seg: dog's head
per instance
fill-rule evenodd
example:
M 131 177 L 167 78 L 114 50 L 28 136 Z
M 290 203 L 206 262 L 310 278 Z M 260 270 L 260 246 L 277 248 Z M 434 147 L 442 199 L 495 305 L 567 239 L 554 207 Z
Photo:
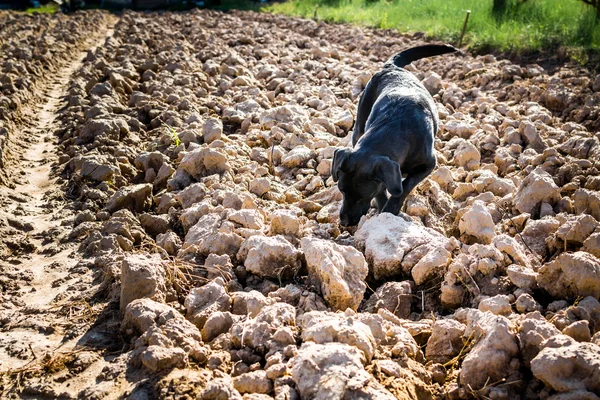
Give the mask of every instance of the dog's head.
M 338 187 L 343 195 L 343 202 L 340 211 L 340 221 L 342 225 L 347 226 L 357 225 L 361 217 L 368 212 L 372 199 L 383 190 L 387 190 L 392 196 L 400 196 L 402 192 L 402 177 L 399 164 L 384 156 L 376 156 L 355 152 L 350 149 L 337 149 L 334 154 L 331 172 L 333 180 L 338 183 Z

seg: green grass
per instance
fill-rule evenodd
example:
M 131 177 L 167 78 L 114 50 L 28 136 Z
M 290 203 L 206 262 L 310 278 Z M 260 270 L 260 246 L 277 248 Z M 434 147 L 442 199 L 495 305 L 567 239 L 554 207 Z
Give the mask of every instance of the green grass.
M 59 5 L 53 2 L 50 2 L 46 4 L 36 8 L 31 7 L 26 9 L 25 12 L 29 14 L 38 13 L 42 14 L 44 13 L 48 14 L 52 14 L 58 11 L 59 9 Z
M 492 15 L 492 0 L 293 0 L 285 2 L 272 4 L 262 8 L 263 11 L 312 18 L 317 8 L 317 18 L 330 22 L 345 22 L 379 28 L 391 28 L 403 32 L 425 32 L 428 36 L 456 44 L 459 38 L 467 10 L 471 12 L 463 44 L 476 51 L 505 51 L 518 53 L 554 49 L 561 46 L 570 47 L 580 50 L 600 50 L 600 21 L 596 20 L 594 10 L 579 0 L 509 0 L 509 5 L 502 15 Z

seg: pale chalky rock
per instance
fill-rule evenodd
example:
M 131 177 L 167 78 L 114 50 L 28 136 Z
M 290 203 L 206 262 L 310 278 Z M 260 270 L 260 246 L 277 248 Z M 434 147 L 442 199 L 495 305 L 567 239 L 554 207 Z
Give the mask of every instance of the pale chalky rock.
M 257 230 L 261 230 L 264 226 L 264 217 L 260 211 L 253 209 L 241 209 L 243 210 L 234 211 L 228 215 L 227 219 L 240 225 L 245 228 Z
M 496 236 L 494 223 L 491 214 L 483 202 L 479 200 L 476 200 L 468 211 L 466 211 L 460 219 L 458 225 L 461 235 L 463 235 L 467 238 L 472 238 L 479 242 L 486 244 L 491 243 L 493 238 Z
M 232 305 L 232 310 L 233 314 L 246 316 L 247 315 L 252 318 L 256 317 L 261 310 L 267 305 L 271 305 L 275 303 L 275 299 L 265 296 L 257 290 L 252 290 L 248 292 L 239 291 L 232 293 L 233 304 Z
M 537 311 L 535 311 L 520 317 L 517 321 L 519 340 L 520 343 L 522 356 L 526 367 L 528 367 L 531 361 L 539 352 L 543 347 L 542 345 L 546 339 L 548 339 L 561 333 L 553 324 L 549 322 Z
M 208 118 L 205 122 L 203 126 L 202 132 L 202 136 L 205 143 L 209 144 L 216 140 L 220 139 L 223 132 L 223 125 L 220 119 L 214 118 Z
M 225 155 L 216 149 L 203 146 L 186 153 L 180 163 L 178 170 L 184 171 L 198 181 L 207 176 L 214 174 L 221 174 L 227 171 L 231 168 Z
M 249 191 L 254 194 L 260 197 L 267 193 L 271 188 L 271 184 L 267 178 L 256 178 L 249 182 Z
M 502 315 L 506 316 L 510 315 L 512 311 L 510 303 L 508 296 L 504 295 L 498 295 L 484 299 L 479 303 L 478 308 L 480 311 L 484 312 L 488 311 L 496 315 Z
M 296 327 L 296 308 L 288 304 L 279 302 L 271 305 L 264 306 L 253 319 L 247 319 L 234 323 L 231 329 L 232 341 L 235 345 L 240 347 L 247 346 L 253 349 L 274 350 L 274 351 L 281 350 L 286 346 L 296 343 L 297 328 Z
M 112 213 L 119 210 L 124 209 L 139 213 L 146 211 L 152 206 L 152 184 L 138 184 L 138 185 L 126 186 L 117 190 L 109 200 L 105 207 L 108 212 Z
M 555 234 L 562 242 L 570 245 L 581 246 L 585 240 L 589 238 L 599 224 L 591 215 L 585 215 L 569 216 L 566 222 L 562 224 Z
M 597 221 L 600 221 L 600 193 L 596 190 L 578 189 L 573 196 L 575 211 L 578 214 L 582 214 L 584 213 L 592 215 Z
M 141 335 L 135 342 L 135 349 L 132 355 L 135 358 L 140 357 L 143 364 L 148 368 L 155 370 L 177 366 L 187 365 L 188 359 L 191 358 L 198 362 L 205 362 L 208 350 L 202 346 L 202 339 L 199 329 L 172 307 L 147 299 L 138 299 L 130 303 L 127 307 L 121 324 L 123 332 L 128 335 Z
M 183 209 L 187 209 L 197 204 L 206 198 L 208 194 L 208 188 L 202 183 L 195 183 L 188 186 L 183 190 L 178 193 L 175 197 L 179 202 L 182 206 Z
M 319 287 L 324 298 L 330 307 L 343 311 L 347 308 L 357 309 L 363 298 L 366 287 L 364 281 L 368 273 L 368 266 L 362 253 L 350 246 L 342 246 L 330 241 L 310 237 L 301 239 L 301 247 L 305 256 L 310 280 Z
M 471 309 L 461 309 L 455 313 L 455 318 L 466 323 L 467 327 L 464 337 L 474 336 L 476 343 L 463 362 L 460 374 L 460 381 L 462 385 L 469 385 L 474 389 L 480 389 L 491 381 L 496 382 L 518 372 L 519 364 L 512 361 L 519 355 L 519 348 L 515 334 L 510 322 L 504 317 Z
M 340 343 L 317 344 L 309 342 L 303 344 L 297 355 L 292 361 L 292 377 L 302 399 L 335 399 L 350 398 L 392 400 L 396 398 L 380 384 L 364 369 L 361 362 L 362 352 L 354 347 Z
M 518 287 L 524 289 L 534 289 L 537 285 L 537 273 L 532 268 L 519 265 L 512 264 L 507 267 L 506 273 L 508 277 L 513 284 Z
M 302 224 L 299 217 L 297 216 L 296 212 L 289 210 L 275 210 L 271 216 L 270 234 L 275 235 L 282 234 L 280 235 L 298 236 L 301 230 Z
M 300 167 L 304 165 L 311 159 L 315 156 L 314 152 L 305 146 L 298 146 L 293 148 L 290 152 L 283 156 L 281 160 L 281 164 L 285 167 L 291 169 Z
M 472 182 L 478 192 L 483 193 L 488 191 L 499 197 L 503 197 L 514 192 L 516 188 L 513 182 L 509 179 L 504 179 L 499 177 L 490 170 L 480 170 L 477 177 Z
M 458 321 L 451 319 L 437 319 L 433 325 L 431 335 L 427 342 L 426 353 L 426 357 L 428 361 L 432 361 L 438 363 L 445 363 L 458 355 L 464 346 L 463 336 L 466 328 L 466 326 Z
M 221 334 L 227 332 L 231 327 L 233 323 L 233 318 L 231 312 L 226 312 L 218 311 L 211 314 L 206 321 L 201 331 L 203 341 L 210 342 Z
M 269 394 L 273 389 L 273 382 L 266 376 L 266 372 L 263 369 L 242 374 L 233 378 L 233 385 L 237 391 L 243 394 L 246 393 L 254 393 Z
M 279 235 L 272 237 L 254 235 L 247 239 L 243 242 L 237 255 L 237 258 L 244 261 L 244 265 L 248 271 L 263 277 L 278 278 L 286 279 L 291 277 L 300 269 L 301 265 L 300 257 L 302 253 L 289 243 L 283 236 Z
M 286 105 L 272 108 L 261 113 L 259 121 L 263 129 L 270 129 L 275 126 L 279 126 L 290 132 L 296 130 L 301 132 L 305 124 L 309 123 L 309 118 L 306 110 L 304 107 L 296 106 L 290 106 Z
M 229 375 L 225 375 L 225 376 L 218 378 L 210 380 L 208 382 L 205 389 L 200 393 L 198 398 L 207 400 L 212 399 L 243 400 L 242 395 L 234 388 L 232 380 Z
M 362 220 L 355 234 L 355 246 L 364 251 L 365 256 L 373 272 L 374 278 L 379 279 L 403 273 L 407 274 L 425 255 L 439 247 L 445 248 L 449 243 L 448 239 L 434 230 L 418 225 L 399 216 L 395 216 L 389 213 L 383 213 L 369 219 Z
M 433 249 L 422 258 L 419 261 L 411 270 L 411 275 L 416 284 L 420 285 L 431 279 L 444 274 L 447 266 L 450 262 L 452 258 L 452 254 L 443 247 Z
M 600 258 L 600 233 L 595 233 L 591 235 L 584 241 L 583 246 L 584 244 L 583 250 L 599 258 Z
M 142 352 L 140 356 L 142 364 L 151 371 L 155 372 L 168 369 L 177 368 L 184 368 L 187 364 L 187 357 L 186 353 L 183 349 L 176 347 L 168 348 L 157 345 L 150 345 Z
M 372 333 L 370 327 L 360 321 L 354 316 L 350 316 L 340 313 L 336 313 L 312 311 L 302 315 L 301 319 L 302 335 L 303 342 L 314 342 L 320 344 L 330 343 L 334 342 L 347 344 L 357 348 L 363 353 L 361 358 L 364 364 L 370 363 L 375 351 L 376 343 Z
M 428 75 L 422 82 L 431 95 L 433 95 L 439 92 L 439 91 L 442 87 L 442 80 L 440 75 L 434 72 L 428 72 Z
M 585 390 L 600 395 L 600 346 L 590 343 L 579 343 L 565 335 L 556 335 L 545 341 L 542 345 L 543 349 L 539 353 L 531 362 L 531 370 L 535 377 L 558 392 L 568 392 L 580 390 Z
M 549 292 L 555 298 L 574 298 L 587 296 L 600 297 L 600 259 L 586 252 L 579 251 L 574 253 L 561 253 L 557 258 L 543 266 L 538 272 L 538 285 Z
M 134 300 L 142 298 L 148 298 L 160 302 L 164 302 L 166 297 L 165 268 L 159 255 L 155 254 L 151 255 L 133 254 L 126 255 L 121 264 L 121 288 L 120 307 L 121 313 L 124 313 L 128 304 Z
M 455 165 L 463 167 L 467 170 L 474 170 L 478 168 L 480 164 L 481 156 L 479 152 L 475 146 L 470 142 L 466 140 L 461 139 L 457 139 L 459 142 L 457 147 L 454 153 L 454 159 Z
M 222 223 L 221 216 L 215 213 L 212 213 L 202 216 L 195 225 L 190 228 L 185 237 L 183 246 L 179 253 L 182 257 L 186 254 L 194 254 L 199 253 L 207 256 L 210 254 L 224 255 L 225 254 L 229 256 L 233 259 L 238 252 L 243 241 L 242 237 L 235 233 L 229 233 L 220 231 L 219 229 Z
M 401 282 L 386 282 L 382 285 L 378 287 L 376 291 L 369 298 L 361 309 L 361 312 L 377 313 L 379 309 L 385 309 L 397 316 L 399 318 L 408 318 L 411 311 L 411 305 L 413 296 L 410 282 L 406 281 Z
M 173 256 L 177 254 L 182 245 L 182 241 L 176 233 L 172 231 L 169 231 L 163 234 L 158 234 L 156 240 L 156 244 L 167 252 L 167 254 Z
M 232 302 L 231 298 L 224 288 L 224 282 L 220 277 L 201 287 L 197 287 L 192 289 L 185 299 L 184 305 L 186 309 L 186 317 L 200 329 L 202 329 L 209 317 L 216 312 L 221 311 L 221 312 L 230 311 Z
M 345 131 L 347 131 L 351 129 L 354 123 L 354 117 L 350 111 L 348 110 L 344 110 L 344 111 L 337 115 L 333 123 Z
M 560 190 L 549 173 L 545 171 L 540 167 L 537 167 L 524 179 L 518 189 L 514 199 L 514 207 L 521 213 L 525 213 L 534 214 L 537 208 L 544 202 L 552 205 L 557 203 L 561 199 Z
M 515 302 L 515 307 L 519 313 L 527 313 L 541 310 L 542 308 L 540 304 L 538 304 L 532 296 L 526 293 L 524 293 L 519 296 Z

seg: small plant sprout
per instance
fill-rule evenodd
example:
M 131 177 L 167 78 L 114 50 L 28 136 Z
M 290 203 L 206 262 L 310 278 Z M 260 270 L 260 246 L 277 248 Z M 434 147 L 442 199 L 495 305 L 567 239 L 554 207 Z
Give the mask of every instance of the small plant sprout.
M 177 148 L 181 143 L 181 140 L 179 139 L 177 131 L 171 126 L 162 120 L 161 122 L 166 129 L 171 138 Z

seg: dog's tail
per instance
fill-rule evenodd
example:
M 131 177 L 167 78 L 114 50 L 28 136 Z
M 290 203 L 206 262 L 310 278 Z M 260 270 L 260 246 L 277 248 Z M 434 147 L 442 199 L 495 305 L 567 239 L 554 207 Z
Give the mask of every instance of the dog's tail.
M 402 68 L 414 61 L 424 58 L 455 52 L 458 50 L 450 45 L 424 45 L 422 46 L 414 47 L 403 51 L 390 58 L 386 63 L 386 65 L 392 64 L 398 67 Z

